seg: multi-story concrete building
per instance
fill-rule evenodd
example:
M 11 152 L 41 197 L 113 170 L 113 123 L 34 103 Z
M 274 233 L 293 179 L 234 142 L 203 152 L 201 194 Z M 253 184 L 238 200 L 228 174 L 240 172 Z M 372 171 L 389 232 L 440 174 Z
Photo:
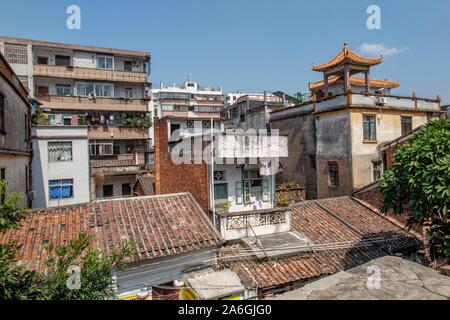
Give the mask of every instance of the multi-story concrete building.
M 169 87 L 161 83 L 159 88 L 151 88 L 152 98 L 150 105 L 150 112 L 157 118 L 168 117 L 168 129 L 171 136 L 176 131 L 178 134 L 186 137 L 193 133 L 195 128 L 203 129 L 207 129 L 211 128 L 211 119 L 213 120 L 214 128 L 220 129 L 220 121 L 219 110 L 224 106 L 224 97 L 222 93 L 222 88 L 214 88 L 210 86 L 199 86 L 197 82 L 187 80 L 179 87 L 175 85 Z M 150 127 L 150 138 L 154 144 L 154 127 Z
M 31 117 L 31 106 L 28 99 L 28 93 L 4 56 L 0 52 L 0 179 L 7 181 L 6 193 L 16 192 L 22 194 L 21 206 L 31 207 L 30 197 L 29 199 L 31 163 L 32 155 L 29 142 L 30 137 Z M 7 196 L 3 193 L 1 201 Z
M 246 94 L 236 99 L 234 103 L 221 109 L 220 113 L 224 129 L 244 129 L 242 130 L 252 129 L 259 130 L 268 128 L 269 120 L 269 112 L 275 109 L 284 107 L 294 105 L 291 101 L 280 96 L 264 92 L 264 94 Z
M 33 201 L 33 208 L 43 208 L 86 203 L 90 201 L 90 193 L 89 182 L 90 178 L 89 165 L 88 126 L 48 126 L 34 126 L 32 129 L 33 153 L 33 172 L 32 179 Z
M 247 94 L 242 91 L 243 90 L 238 90 L 237 92 L 229 93 L 226 94 L 225 102 L 225 106 L 230 106 L 235 103 L 237 99 Z
M 330 61 L 321 65 L 313 66 L 314 71 L 323 72 L 324 81 L 309 85 L 314 99 L 293 107 L 285 108 L 271 112 L 270 117 L 272 129 L 280 129 L 280 134 L 288 136 L 289 158 L 280 160 L 283 166 L 283 171 L 278 182 L 294 182 L 306 187 L 307 199 L 347 195 L 359 188 L 371 183 L 379 178 L 382 171 L 382 161 L 379 151 L 380 145 L 406 133 L 436 117 L 442 116 L 439 96 L 435 99 L 419 98 L 414 94 L 410 97 L 392 95 L 389 89 L 398 87 L 400 83 L 387 80 L 370 80 L 370 67 L 381 63 L 383 58 L 369 59 L 361 57 L 350 51 L 345 43 L 344 49 Z M 362 72 L 366 77 L 360 78 L 352 76 Z
M 145 159 L 139 163 L 145 169 L 146 154 L 149 149 L 149 134 L 150 116 L 148 112 L 150 84 L 147 80 L 151 53 L 144 52 L 38 41 L 4 37 L 0 37 L 0 51 L 4 53 L 21 80 L 30 90 L 32 96 L 42 104 L 34 118 L 34 124 L 66 126 L 88 125 L 90 160 L 98 160 L 119 161 L 125 159 Z M 95 190 L 103 189 L 102 180 L 93 176 L 92 199 L 104 193 Z M 118 170 L 104 172 L 110 181 L 117 176 L 121 184 L 125 183 Z M 133 185 L 136 180 L 136 175 L 127 175 L 128 184 Z

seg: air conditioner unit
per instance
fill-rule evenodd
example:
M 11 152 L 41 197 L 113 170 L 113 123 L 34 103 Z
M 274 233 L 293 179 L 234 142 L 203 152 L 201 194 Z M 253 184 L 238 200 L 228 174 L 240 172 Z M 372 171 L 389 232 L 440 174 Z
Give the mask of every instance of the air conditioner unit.
M 34 190 L 32 190 L 28 192 L 28 199 L 31 200 L 36 200 L 37 194 L 38 193 Z
M 387 103 L 387 98 L 385 97 L 377 97 L 376 99 L 376 103 L 379 105 L 383 105 Z

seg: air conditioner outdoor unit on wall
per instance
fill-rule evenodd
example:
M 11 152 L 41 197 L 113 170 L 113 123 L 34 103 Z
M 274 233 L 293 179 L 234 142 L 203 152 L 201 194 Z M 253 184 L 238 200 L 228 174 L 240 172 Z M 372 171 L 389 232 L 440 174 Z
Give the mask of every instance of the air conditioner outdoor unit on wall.
M 376 103 L 379 105 L 383 105 L 387 103 L 387 98 L 385 97 L 377 97 L 376 99 Z

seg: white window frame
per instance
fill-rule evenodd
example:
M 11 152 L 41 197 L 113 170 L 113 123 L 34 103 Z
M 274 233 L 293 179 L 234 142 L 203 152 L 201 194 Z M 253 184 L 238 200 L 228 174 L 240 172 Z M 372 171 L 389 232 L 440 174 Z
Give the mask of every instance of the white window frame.
M 114 70 L 114 56 L 106 55 L 98 55 L 97 58 L 97 67 L 98 69 L 107 70 Z M 107 68 L 106 65 L 106 58 L 111 58 L 112 62 L 112 66 L 111 68 Z M 100 60 L 101 58 L 105 59 L 105 68 L 100 67 Z
M 76 95 L 77 96 L 82 96 L 86 97 L 89 96 L 90 92 L 87 92 L 86 87 L 87 89 L 87 85 L 92 85 L 93 87 L 93 91 L 96 97 L 111 98 L 115 97 L 114 96 L 114 86 L 112 83 L 102 82 L 88 82 L 78 81 L 75 83 Z M 106 86 L 104 85 L 110 86 L 110 95 L 108 96 L 103 96 L 98 94 L 97 90 L 97 86 Z M 85 89 L 84 88 L 84 92 L 78 92 L 78 85 L 83 85 Z

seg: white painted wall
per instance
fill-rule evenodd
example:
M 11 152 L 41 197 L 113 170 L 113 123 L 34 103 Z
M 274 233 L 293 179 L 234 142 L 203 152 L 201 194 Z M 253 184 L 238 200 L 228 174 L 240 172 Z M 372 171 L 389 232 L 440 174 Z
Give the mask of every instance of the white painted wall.
M 134 175 L 132 176 L 115 176 L 105 177 L 105 179 L 104 184 L 102 185 L 96 186 L 96 198 L 103 198 L 103 185 L 108 185 L 113 185 L 113 197 L 118 197 L 122 196 L 122 184 L 130 184 L 131 190 L 131 195 L 132 193 L 132 189 L 136 179 Z
M 231 202 L 231 207 L 229 208 L 229 212 L 235 212 L 253 210 L 257 209 L 253 203 L 256 199 L 261 201 L 261 209 L 268 209 L 274 207 L 275 192 L 274 187 L 275 176 L 267 176 L 262 178 L 269 180 L 269 186 L 270 198 L 268 202 L 262 201 L 262 198 L 250 196 L 250 203 L 246 204 L 236 204 L 236 181 L 242 181 L 241 172 L 241 168 L 236 168 L 236 164 L 214 164 L 214 171 L 221 170 L 225 171 L 226 182 L 215 182 L 215 184 L 226 183 L 228 184 L 228 201 Z M 247 165 L 247 169 L 258 169 L 258 165 Z M 209 174 L 209 178 L 211 175 L 211 166 L 208 166 Z M 212 208 L 213 202 L 211 200 L 210 205 L 211 210 Z
M 37 126 L 32 129 L 32 137 L 55 137 L 55 139 L 39 139 L 33 138 L 33 147 L 34 153 L 32 173 L 32 190 L 36 191 L 36 198 L 33 202 L 33 208 L 42 208 L 90 202 L 89 169 L 89 158 L 87 132 L 87 127 L 76 126 L 64 127 Z M 48 141 L 72 141 L 72 161 L 56 162 L 48 163 Z M 49 193 L 48 180 L 73 179 L 73 198 L 53 200 L 49 200 Z M 74 138 L 59 139 L 57 137 L 67 137 L 72 135 Z M 87 138 L 76 138 L 74 136 L 84 136 Z

